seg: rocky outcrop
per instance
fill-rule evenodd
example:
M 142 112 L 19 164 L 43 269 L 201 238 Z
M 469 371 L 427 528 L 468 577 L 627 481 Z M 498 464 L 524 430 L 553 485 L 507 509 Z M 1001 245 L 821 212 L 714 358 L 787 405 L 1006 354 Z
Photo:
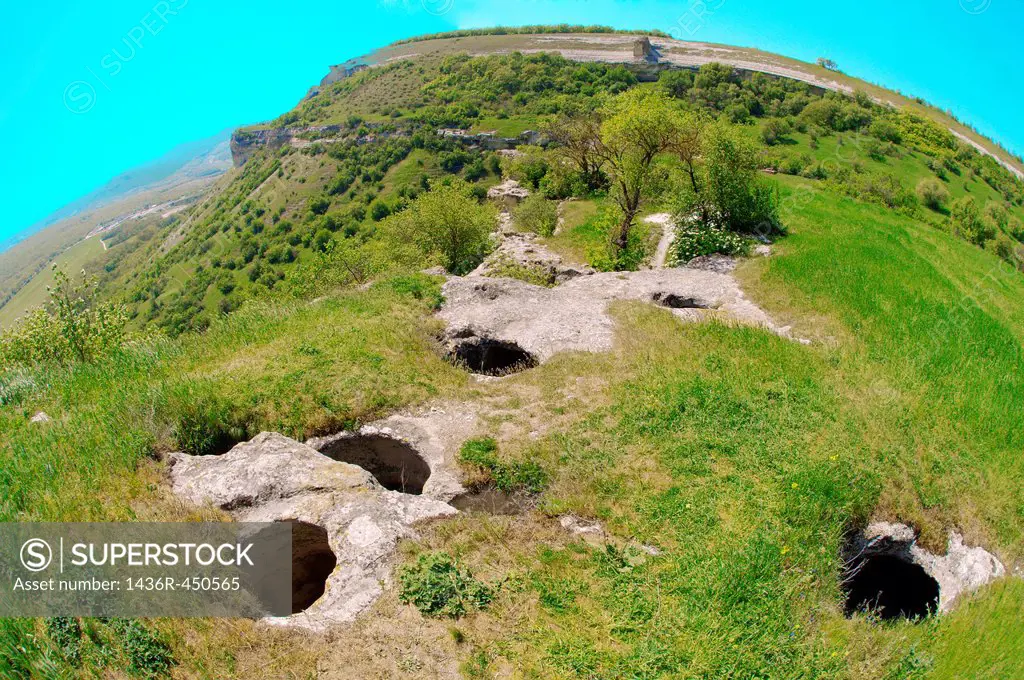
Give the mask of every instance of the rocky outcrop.
M 503 209 L 507 211 L 513 209 L 522 201 L 529 196 L 529 191 L 520 185 L 519 182 L 513 179 L 506 179 L 505 181 L 488 189 L 487 194 L 488 199 L 494 201 Z
M 174 493 L 197 505 L 210 504 L 231 513 L 238 521 L 257 522 L 291 521 L 306 529 L 301 533 L 312 544 L 324 542 L 318 552 L 332 555 L 337 560 L 328 564 L 322 596 L 305 610 L 283 619 L 268 619 L 269 623 L 294 625 L 316 630 L 351 621 L 377 599 L 390 578 L 391 560 L 399 539 L 415 536 L 414 524 L 418 521 L 455 514 L 457 510 L 437 499 L 385 490 L 368 471 L 356 466 L 333 460 L 306 445 L 275 433 L 264 433 L 221 456 L 198 457 L 180 453 L 171 454 L 171 480 Z M 312 550 L 296 551 L 293 545 L 293 559 L 306 560 Z M 293 573 L 307 574 L 308 563 L 293 565 Z M 318 584 L 298 584 L 299 591 L 318 591 Z
M 333 137 L 340 135 L 344 128 L 340 125 L 322 126 L 284 127 L 247 130 L 237 130 L 232 135 L 230 143 L 233 164 L 237 167 L 243 165 L 258 149 L 267 148 L 275 149 L 290 143 L 304 136 Z
M 546 145 L 549 141 L 539 131 L 527 130 L 514 137 L 503 137 L 494 132 L 487 131 L 481 132 L 472 132 L 468 130 L 453 128 L 442 128 L 437 130 L 437 134 L 441 137 L 473 146 L 478 146 L 485 149 L 498 151 L 507 150 L 512 150 L 521 145 Z
M 542 362 L 560 351 L 607 351 L 612 348 L 615 328 L 607 307 L 614 300 L 631 300 L 656 303 L 669 308 L 679 318 L 693 321 L 712 315 L 725 319 L 763 327 L 785 336 L 788 329 L 776 327 L 764 311 L 746 298 L 735 279 L 729 274 L 685 268 L 601 273 L 574 278 L 551 289 L 508 278 L 450 277 L 442 288 L 446 301 L 438 316 L 447 323 L 445 338 L 452 352 L 462 343 L 479 339 L 515 345 Z
M 571 265 L 564 262 L 563 258 L 539 242 L 536 234 L 511 231 L 505 234 L 501 244 L 469 275 L 490 277 L 507 276 L 508 266 L 524 268 L 530 272 L 532 279 L 541 279 L 548 285 L 553 285 L 567 281 L 577 277 L 597 273 L 594 269 L 585 265 Z

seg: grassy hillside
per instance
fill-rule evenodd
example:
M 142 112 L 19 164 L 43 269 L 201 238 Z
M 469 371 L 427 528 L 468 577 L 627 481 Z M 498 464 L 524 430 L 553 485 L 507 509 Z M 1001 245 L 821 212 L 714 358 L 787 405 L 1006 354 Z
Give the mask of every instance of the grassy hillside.
M 879 518 L 911 524 L 925 547 L 942 553 L 950 529 L 997 555 L 1011 574 L 1024 562 L 1024 466 L 1019 418 L 1024 406 L 1023 183 L 926 117 L 881 106 L 866 96 L 826 94 L 802 82 L 741 74 L 715 64 L 642 83 L 621 64 L 582 64 L 551 54 L 451 55 L 452 46 L 495 49 L 512 37 L 560 47 L 561 36 L 479 36 L 397 46 L 405 57 L 327 87 L 276 122 L 296 126 L 341 124 L 342 134 L 260 150 L 187 212 L 129 222 L 107 236 L 108 250 L 75 260 L 98 278 L 100 300 L 124 305 L 134 334 L 89 361 L 31 362 L 0 349 L 0 520 L 194 520 L 225 515 L 182 503 L 168 491 L 165 453 L 245 440 L 268 429 L 299 439 L 358 426 L 411 406 L 479 409 L 483 429 L 463 450 L 489 452 L 490 468 L 466 464 L 466 476 L 530 469 L 538 492 L 522 515 L 464 514 L 423 526 L 420 539 L 403 542 L 396 569 L 438 552 L 451 556 L 494 590 L 493 602 L 456 620 L 429 618 L 401 600 L 397 582 L 358 622 L 321 636 L 230 620 L 83 621 L 69 658 L 63 620 L 0 621 L 0 676 L 51 678 L 125 674 L 142 639 L 153 653 L 140 675 L 183 677 L 494 678 L 913 678 L 1009 678 L 1024 675 L 1024 581 L 1009 575 L 958 601 L 953 611 L 921 620 L 883 621 L 871 613 L 844 613 L 842 545 L 850 533 Z M 615 303 L 615 349 L 604 353 L 563 353 L 535 368 L 498 380 L 477 380 L 444 359 L 437 342 L 442 277 L 419 273 L 439 259 L 414 247 L 434 228 L 440 234 L 446 215 L 428 212 L 430 196 L 454 197 L 451 210 L 494 218 L 482 199 L 488 187 L 511 176 L 530 188 L 537 213 L 562 218 L 557 234 L 538 229 L 539 240 L 573 263 L 620 269 L 644 266 L 656 234 L 640 233 L 618 260 L 607 254 L 620 216 L 607 185 L 592 187 L 565 166 L 558 148 L 520 146 L 518 155 L 500 154 L 438 137 L 437 127 L 515 131 L 547 127 L 561 115 L 598 114 L 635 89 L 659 92 L 668 111 L 726 129 L 726 144 L 751 143 L 761 185 L 774 188 L 783 228 L 770 257 L 741 259 L 736 274 L 747 295 L 810 344 L 719 321 L 688 323 L 652 304 Z M 681 155 L 659 155 L 645 211 L 676 211 L 688 181 Z M 604 527 L 600 541 L 564 531 L 558 520 L 568 513 Z M 512 226 L 528 230 L 535 216 L 519 209 Z M 54 419 L 45 427 L 28 420 L 40 409 Z
M 0 327 L 10 326 L 28 310 L 43 305 L 48 299 L 47 289 L 54 284 L 52 270 L 48 268 L 42 270 L 9 301 L 0 310 Z M 101 257 L 105 250 L 101 238 L 89 238 L 81 241 L 64 252 L 52 262 L 63 271 L 79 272 Z

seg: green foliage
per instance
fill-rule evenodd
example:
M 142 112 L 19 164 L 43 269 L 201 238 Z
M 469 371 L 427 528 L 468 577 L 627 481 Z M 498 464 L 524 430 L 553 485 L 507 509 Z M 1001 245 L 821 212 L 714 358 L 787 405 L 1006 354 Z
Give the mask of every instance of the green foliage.
M 540 194 L 534 193 L 529 196 L 516 207 L 513 214 L 517 226 L 542 236 L 549 236 L 554 233 L 558 219 L 557 204 Z
M 172 652 L 161 636 L 136 619 L 79 619 L 59 617 L 43 619 L 43 635 L 37 634 L 33 619 L 0 619 L 0 677 L 18 679 L 62 680 L 81 677 L 121 677 L 128 676 L 149 679 L 168 677 L 175 662 Z
M 69 617 L 45 618 L 44 625 L 47 634 L 60 652 L 64 660 L 71 666 L 77 666 L 81 663 L 82 643 L 82 629 L 77 619 Z
M 949 192 L 938 180 L 929 178 L 924 178 L 917 184 L 916 191 L 919 201 L 926 207 L 937 212 L 941 212 L 949 199 Z
M 697 223 L 679 227 L 672 245 L 673 258 L 677 263 L 684 264 L 696 257 L 718 253 L 733 256 L 746 254 L 749 250 L 749 244 L 743 237 L 733 232 L 711 226 Z
M 402 602 L 413 605 L 424 615 L 434 617 L 461 618 L 471 611 L 484 608 L 493 600 L 493 591 L 485 584 L 475 579 L 469 569 L 461 566 L 455 558 L 445 552 L 433 552 L 419 555 L 416 561 L 400 568 L 398 574 L 400 589 L 399 598 Z
M 535 190 L 539 188 L 541 181 L 547 173 L 549 168 L 548 158 L 541 147 L 525 145 L 519 147 L 516 154 L 503 156 L 500 162 L 502 176 L 516 180 L 522 184 Z
M 460 275 L 469 272 L 481 262 L 489 247 L 489 238 L 497 222 L 493 207 L 480 203 L 468 195 L 468 186 L 457 181 L 446 185 L 442 184 L 419 196 L 403 211 L 387 218 L 381 223 L 380 230 L 384 240 L 386 257 L 404 265 L 413 266 L 430 263 L 440 263 L 449 272 Z
M 470 439 L 461 446 L 459 454 L 459 462 L 475 468 L 475 473 L 483 475 L 484 483 L 491 483 L 498 489 L 509 493 L 513 492 L 540 493 L 547 484 L 548 476 L 541 466 L 534 461 L 520 462 L 503 462 L 497 456 L 498 449 L 496 441 L 492 438 Z
M 778 212 L 779 199 L 777 189 L 758 177 L 757 153 L 753 145 L 733 127 L 723 123 L 712 123 L 701 129 L 700 146 L 701 161 L 683 192 L 677 211 L 680 222 L 687 221 L 692 214 L 698 214 L 704 223 L 717 228 L 746 233 L 773 234 L 782 230 Z
M 245 439 L 247 434 L 247 416 L 237 411 L 230 402 L 209 392 L 201 391 L 189 388 L 174 396 L 174 409 L 178 415 L 173 430 L 174 441 L 179 449 L 193 455 L 210 455 L 224 453 L 235 444 Z
M 627 247 L 633 221 L 644 202 L 657 193 L 664 182 L 664 175 L 655 164 L 657 156 L 672 147 L 680 135 L 683 121 L 661 91 L 634 89 L 620 95 L 612 102 L 600 129 L 601 155 L 605 163 L 611 186 L 611 196 L 619 206 L 623 219 L 617 233 L 613 235 L 613 243 L 621 251 Z
M 143 678 L 154 678 L 168 675 L 174 663 L 174 659 L 168 646 L 159 636 L 135 619 L 112 619 L 110 625 L 118 634 L 123 650 L 128 662 L 128 673 Z
M 978 246 L 982 246 L 995 236 L 995 230 L 985 222 L 978 208 L 976 200 L 971 195 L 956 200 L 952 204 L 950 214 L 950 225 L 954 234 Z
M 114 304 L 96 302 L 94 298 L 96 281 L 84 279 L 77 285 L 65 274 L 54 266 L 53 271 L 55 284 L 49 291 L 50 302 L 46 308 L 39 308 L 31 312 L 13 328 L 0 335 L 0 370 L 18 364 L 54 364 L 65 365 L 75 362 L 92 362 L 110 353 L 124 344 L 127 319 L 123 307 Z
M 792 129 L 788 122 L 783 119 L 774 118 L 767 121 L 761 129 L 761 138 L 763 143 L 769 146 L 773 146 L 785 140 L 785 137 Z

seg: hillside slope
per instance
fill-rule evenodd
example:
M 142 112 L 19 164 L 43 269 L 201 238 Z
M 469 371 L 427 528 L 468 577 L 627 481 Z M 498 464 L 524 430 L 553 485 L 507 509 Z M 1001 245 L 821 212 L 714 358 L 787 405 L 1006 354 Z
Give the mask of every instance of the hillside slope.
M 308 550 L 293 553 L 294 593 L 310 593 L 279 626 L 234 619 L 0 619 L 0 676 L 50 678 L 133 675 L 198 678 L 429 678 L 950 680 L 1024 677 L 1024 432 L 1024 182 L 913 103 L 894 110 L 866 92 L 831 91 L 839 75 L 787 78 L 711 61 L 696 68 L 663 67 L 662 57 L 753 56 L 721 46 L 679 46 L 649 35 L 658 64 L 634 35 L 550 34 L 417 40 L 384 49 L 270 123 L 235 133 L 238 164 L 181 211 L 136 216 L 68 251 L 98 280 L 93 300 L 62 312 L 95 342 L 69 347 L 59 317 L 0 337 L 0 521 L 299 519 L 324 528 L 311 570 Z M 338 491 L 330 476 L 302 476 L 309 459 L 321 469 L 356 464 L 380 482 Z M 281 433 L 295 456 L 264 478 L 262 432 Z M 182 474 L 231 460 L 246 475 L 218 479 L 219 497 Z M 373 504 L 398 508 L 413 500 L 433 506 L 433 520 L 416 524 L 365 510 Z M 629 206 L 630 173 L 640 177 L 642 202 Z
M 172 202 L 201 193 L 213 179 L 230 168 L 229 132 L 225 131 L 210 138 L 182 145 L 155 161 L 123 173 L 95 191 L 67 205 L 0 246 L 0 327 L 8 325 L 28 308 L 43 302 L 39 296 L 27 293 L 12 301 L 16 293 L 29 286 L 40 287 L 37 275 L 45 276 L 45 267 L 60 255 L 96 230 L 146 207 Z

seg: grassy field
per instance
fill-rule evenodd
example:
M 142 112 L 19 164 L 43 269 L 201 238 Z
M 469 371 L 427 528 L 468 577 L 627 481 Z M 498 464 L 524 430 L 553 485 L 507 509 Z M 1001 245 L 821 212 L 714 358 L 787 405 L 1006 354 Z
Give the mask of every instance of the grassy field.
M 440 645 L 462 661 L 465 677 L 490 677 L 515 668 L 525 677 L 1008 678 L 1020 671 L 1022 583 L 1015 578 L 986 588 L 949 614 L 924 623 L 885 623 L 842 616 L 839 547 L 846 532 L 872 518 L 899 519 L 920 528 L 925 545 L 940 550 L 951 526 L 1012 564 L 1021 560 L 1024 464 L 1019 460 L 1024 282 L 991 255 L 909 218 L 819 191 L 807 180 L 784 178 L 787 201 L 801 201 L 776 257 L 748 262 L 740 272 L 752 297 L 817 342 L 807 347 L 761 331 L 718 324 L 684 325 L 662 310 L 635 304 L 615 308 L 621 331 L 613 354 L 565 356 L 507 381 L 474 388 L 434 353 L 428 316 L 437 286 L 425 279 L 402 279 L 307 305 L 251 308 L 201 336 L 137 347 L 105 364 L 50 376 L 51 388 L 8 395 L 0 412 L 8 453 L 2 470 L 5 519 L 195 518 L 166 495 L 150 453 L 176 446 L 175 433 L 194 422 L 237 439 L 270 428 L 299 437 L 378 417 L 403 404 L 450 398 L 484 399 L 498 413 L 530 412 L 558 425 L 538 438 L 492 419 L 503 460 L 535 460 L 552 476 L 539 512 L 517 518 L 464 517 L 432 526 L 422 542 L 406 546 L 407 560 L 426 548 L 457 553 L 485 580 L 503 584 L 493 607 L 457 622 L 460 641 Z M 309 674 L 317 655 L 300 640 L 252 629 L 247 647 L 214 662 L 200 647 L 239 632 L 214 621 L 199 641 L 176 621 L 158 624 L 173 643 L 185 677 L 217 677 L 230 663 L 260 664 L 286 648 L 291 677 Z M 323 656 L 382 678 L 439 626 L 411 613 L 388 595 L 369 619 L 388 621 L 389 652 L 376 656 L 357 625 Z M 609 547 L 589 545 L 552 529 L 553 517 L 568 512 L 597 519 L 609 530 Z M 53 428 L 41 432 L 24 421 L 38 407 L 56 417 Z M 639 543 L 658 547 L 656 557 L 637 550 Z
M 878 623 L 864 616 L 843 616 L 839 550 L 846 533 L 871 518 L 898 519 L 919 527 L 924 544 L 942 552 L 950 526 L 1014 564 L 1021 559 L 1024 464 L 1020 459 L 1021 344 L 1016 316 L 1023 282 L 992 257 L 911 220 L 893 220 L 887 211 L 822 194 L 794 179 L 788 196 L 811 191 L 777 257 L 746 264 L 742 274 L 755 298 L 817 340 L 807 347 L 759 331 L 714 324 L 684 326 L 664 312 L 641 306 L 618 307 L 621 330 L 614 355 L 557 358 L 505 388 L 500 408 L 541 411 L 538 421 L 574 413 L 574 424 L 541 437 L 501 437 L 508 424 L 500 418 L 493 425 L 504 459 L 537 461 L 554 476 L 539 514 L 524 519 L 465 517 L 439 526 L 409 553 L 438 548 L 459 555 L 484 579 L 505 584 L 494 608 L 457 624 L 466 642 L 453 646 L 467 677 L 499 677 L 514 668 L 521 677 L 640 678 L 922 678 L 1013 677 L 1021 672 L 1022 604 L 1024 584 L 1012 578 L 965 600 L 955 612 L 926 623 Z M 551 531 L 552 517 L 567 512 L 602 521 L 610 532 L 610 548 L 572 541 Z M 381 645 L 394 644 L 391 663 L 417 652 L 394 600 L 379 605 L 399 627 Z M 964 302 L 961 279 L 988 280 L 1001 307 Z M 387 663 L 349 650 L 336 656 L 366 666 L 366 677 L 387 677 Z M 587 386 L 585 395 L 569 396 L 574 379 Z M 639 543 L 658 547 L 656 557 L 638 550 Z M 362 641 L 358 630 L 345 640 L 357 647 Z
M 0 310 L 0 328 L 10 326 L 28 310 L 39 306 L 48 300 L 47 287 L 53 285 L 53 276 L 51 267 L 46 267 L 36 275 L 5 305 Z M 80 241 L 58 256 L 53 262 L 63 271 L 76 274 L 103 255 L 104 247 L 100 238 L 96 237 Z

